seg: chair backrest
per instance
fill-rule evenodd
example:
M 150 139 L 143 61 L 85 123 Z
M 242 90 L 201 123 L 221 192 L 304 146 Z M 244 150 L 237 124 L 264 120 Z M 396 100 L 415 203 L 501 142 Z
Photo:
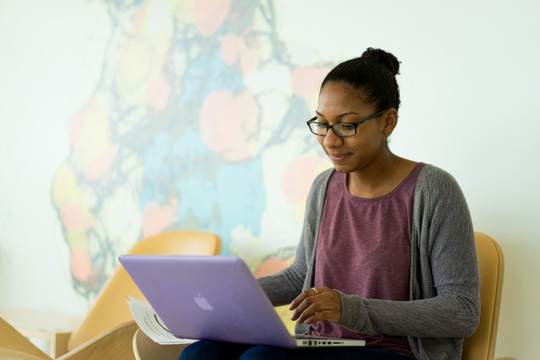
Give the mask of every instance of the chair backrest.
M 481 314 L 480 323 L 476 331 L 471 337 L 465 338 L 463 349 L 463 360 L 490 360 L 494 359 L 495 348 L 497 336 L 502 289 L 504 270 L 504 260 L 502 250 L 498 243 L 490 237 L 482 233 L 475 232 L 475 237 L 478 257 L 480 278 Z
M 114 272 L 103 286 L 93 305 L 79 327 L 74 331 L 69 340 L 67 345 L 69 351 L 104 332 L 120 324 L 133 320 L 132 314 L 126 302 L 130 295 L 142 301 L 147 301 L 122 266 L 118 265 Z M 168 232 L 148 237 L 135 244 L 127 254 L 165 255 L 169 254 L 188 255 L 218 255 L 221 251 L 221 238 L 216 234 L 211 232 L 195 231 L 180 231 L 176 232 Z

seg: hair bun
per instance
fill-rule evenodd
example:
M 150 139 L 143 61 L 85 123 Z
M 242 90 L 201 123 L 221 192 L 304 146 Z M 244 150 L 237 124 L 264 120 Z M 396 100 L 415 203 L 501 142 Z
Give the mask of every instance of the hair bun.
M 399 65 L 400 63 L 394 55 L 390 53 L 380 49 L 375 49 L 370 47 L 366 49 L 366 51 L 362 54 L 362 58 L 369 59 L 386 67 L 394 76 L 399 74 Z

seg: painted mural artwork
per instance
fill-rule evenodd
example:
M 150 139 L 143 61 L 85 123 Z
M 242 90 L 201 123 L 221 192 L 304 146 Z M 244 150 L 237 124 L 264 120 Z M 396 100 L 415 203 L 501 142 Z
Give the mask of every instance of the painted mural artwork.
M 117 265 L 117 257 L 142 238 L 165 231 L 178 229 L 215 231 L 223 238 L 223 254 L 234 254 L 243 257 L 258 277 L 282 268 L 292 260 L 300 231 L 307 192 L 316 174 L 330 166 L 304 123 L 315 110 L 320 82 L 332 65 L 314 57 L 312 63 L 294 64 L 289 55 L 289 45 L 280 38 L 276 26 L 276 11 L 274 1 L 211 0 L 173 1 L 159 0 L 139 1 L 118 0 L 106 3 L 113 28 L 106 50 L 100 78 L 91 97 L 67 122 L 67 134 L 71 148 L 69 156 L 56 172 L 52 191 L 53 201 L 63 227 L 63 232 L 71 253 L 71 269 L 75 291 L 90 301 Z

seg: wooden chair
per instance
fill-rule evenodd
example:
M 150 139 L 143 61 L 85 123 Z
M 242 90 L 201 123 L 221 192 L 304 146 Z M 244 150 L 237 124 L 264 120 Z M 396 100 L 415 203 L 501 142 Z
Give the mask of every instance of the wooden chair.
M 103 287 L 94 304 L 79 327 L 72 334 L 67 345 L 67 350 L 70 351 L 107 330 L 127 321 L 133 320 L 131 312 L 126 303 L 130 295 L 139 300 L 147 301 L 123 267 L 119 266 Z M 211 232 L 195 231 L 176 231 L 163 233 L 146 238 L 137 243 L 129 250 L 128 254 L 159 255 L 173 254 L 186 255 L 218 255 L 221 251 L 221 238 L 216 234 Z
M 38 348 L 9 324 L 4 319 L 0 318 L 0 359 L 35 359 L 50 360 L 50 357 Z
M 498 243 L 490 237 L 480 232 L 475 232 L 475 237 L 479 267 L 480 280 L 481 312 L 480 324 L 474 334 L 464 340 L 463 354 L 462 360 L 494 360 L 494 355 L 498 329 L 502 290 L 504 271 L 504 259 L 502 250 Z M 510 360 L 511 358 L 498 359 L 501 360 Z
M 480 278 L 481 282 L 481 317 L 479 326 L 474 335 L 465 339 L 462 360 L 493 360 L 495 351 L 501 300 L 504 269 L 504 260 L 501 248 L 497 242 L 490 237 L 480 232 L 475 232 L 475 238 L 478 256 Z M 178 358 L 185 345 L 179 345 L 170 347 L 157 344 L 150 339 L 139 330 L 134 338 L 134 350 L 137 360 L 152 360 L 156 359 L 171 360 Z M 509 357 L 504 357 L 497 360 L 516 360 Z
M 155 342 L 146 335 L 140 328 L 134 335 L 133 340 L 133 352 L 136 360 L 178 360 L 179 357 L 184 348 L 190 344 L 161 345 Z
M 473 336 L 465 339 L 463 354 L 463 360 L 490 360 L 494 359 L 495 348 L 498 326 L 504 269 L 504 260 L 501 248 L 492 238 L 476 231 L 475 237 L 478 255 L 480 277 L 481 281 L 481 302 L 482 312 L 479 327 Z M 133 353 L 136 360 L 151 360 L 155 359 L 166 360 L 178 359 L 181 352 L 186 345 L 171 345 L 163 346 L 155 343 L 141 331 L 137 329 L 132 336 Z M 509 360 L 513 358 L 505 358 L 500 360 Z
M 69 337 L 64 349 L 57 349 L 54 357 L 60 356 L 67 352 L 70 352 L 111 329 L 119 325 L 133 320 L 132 314 L 126 302 L 130 295 L 139 300 L 146 301 L 143 295 L 124 269 L 120 264 L 103 286 L 95 302 L 81 323 Z M 163 233 L 145 238 L 133 246 L 126 254 L 165 255 L 169 254 L 188 255 L 218 255 L 221 251 L 221 238 L 216 234 L 211 232 L 197 231 L 177 231 Z M 11 321 L 13 326 L 17 327 L 15 321 Z M 129 342 L 131 345 L 132 337 Z
M 134 320 L 126 323 L 119 325 L 107 331 L 59 358 L 56 360 L 135 360 L 131 345 L 135 332 L 139 329 Z M 53 359 L 43 352 L 8 323 L 0 317 L 0 359 L 5 360 L 51 360 Z

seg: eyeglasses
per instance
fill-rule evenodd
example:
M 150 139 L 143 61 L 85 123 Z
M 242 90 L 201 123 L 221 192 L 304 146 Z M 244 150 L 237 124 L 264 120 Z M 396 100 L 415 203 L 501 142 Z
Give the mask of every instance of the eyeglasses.
M 341 123 L 330 125 L 318 122 L 316 117 L 313 118 L 306 122 L 310 130 L 314 135 L 321 136 L 326 136 L 328 132 L 328 129 L 332 129 L 335 134 L 340 137 L 348 137 L 356 135 L 357 131 L 357 127 L 362 124 L 369 120 L 377 117 L 382 115 L 387 110 L 383 110 L 372 115 L 358 122 L 354 123 Z

